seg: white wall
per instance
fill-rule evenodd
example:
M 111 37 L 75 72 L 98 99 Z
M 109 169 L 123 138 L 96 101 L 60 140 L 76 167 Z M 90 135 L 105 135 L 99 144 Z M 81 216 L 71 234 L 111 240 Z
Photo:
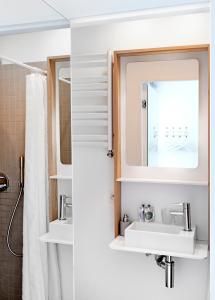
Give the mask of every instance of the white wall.
M 71 36 L 70 29 L 58 29 L 60 30 L 55 30 L 38 32 L 5 36 L 0 37 L 0 54 L 25 62 L 46 61 L 48 56 L 56 56 L 61 55 L 70 54 Z M 59 251 L 60 267 L 62 286 L 62 290 L 63 300 L 72 300 L 73 287 L 71 283 L 73 275 L 73 254 L 71 246 L 65 246 L 59 245 L 58 247 Z M 59 193 L 69 195 L 71 195 L 71 182 L 69 181 L 59 182 Z
M 152 300 L 206 300 L 208 281 L 208 261 L 196 261 L 181 259 L 176 259 L 175 288 L 171 290 L 164 287 L 164 272 L 155 265 L 152 255 L 148 258 L 140 254 L 115 252 L 109 249 L 108 245 L 114 236 L 113 223 L 113 202 L 110 197 L 113 192 L 113 160 L 107 158 L 105 149 L 83 147 L 81 148 L 75 147 L 73 153 L 74 170 L 73 189 L 74 221 L 74 231 L 75 243 L 74 252 L 75 300 L 131 300 L 147 299 Z M 93 27 L 72 29 L 72 54 L 104 51 L 109 50 L 180 45 L 210 43 L 210 27 L 208 14 L 199 14 L 130 22 L 97 26 Z M 158 216 L 161 206 L 171 202 L 180 201 L 189 199 L 192 203 L 193 220 L 199 224 L 199 236 L 203 239 L 207 238 L 207 187 L 191 187 L 169 185 L 147 184 L 126 184 L 122 185 L 122 208 L 127 210 L 134 218 L 137 207 L 142 200 L 152 202 L 156 208 L 156 212 Z
M 211 166 L 211 191 L 210 195 L 211 199 L 210 210 L 210 221 L 211 219 L 210 228 L 210 237 L 211 243 L 210 248 L 211 252 L 210 263 L 210 300 L 215 300 L 215 284 L 214 286 L 215 278 L 215 188 L 214 190 L 215 182 L 215 155 L 214 157 L 215 149 L 215 125 L 214 127 L 215 119 L 215 84 L 214 86 L 215 78 L 215 55 L 214 57 L 215 49 L 215 0 L 212 0 L 212 5 L 211 26 L 212 30 L 211 37 L 211 111 Z
M 67 54 L 70 54 L 70 48 L 71 42 L 70 29 L 69 28 L 65 29 L 62 29 L 45 31 L 29 33 L 4 36 L 0 36 L 0 55 L 2 55 L 16 59 L 24 62 L 45 61 L 48 56 L 55 56 Z
M 73 298 L 73 284 L 71 283 L 73 279 L 73 247 L 65 245 L 62 245 L 58 244 L 58 248 L 57 246 L 58 252 L 60 265 L 59 267 L 61 276 L 62 298 L 61 300 L 72 300 Z M 59 195 L 65 195 L 71 197 L 72 197 L 72 182 L 69 180 L 58 180 L 58 198 L 59 200 Z M 72 209 L 68 207 L 67 212 L 67 217 L 72 217 Z

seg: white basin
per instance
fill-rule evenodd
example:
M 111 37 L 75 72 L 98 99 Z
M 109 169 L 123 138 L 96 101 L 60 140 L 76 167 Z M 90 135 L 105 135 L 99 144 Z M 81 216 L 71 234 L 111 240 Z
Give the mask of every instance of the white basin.
M 56 239 L 72 241 L 73 239 L 73 226 L 70 220 L 56 220 L 49 223 L 49 232 L 52 237 Z
M 188 232 L 183 230 L 182 226 L 169 225 L 157 223 L 134 222 L 126 228 L 125 233 L 125 245 L 131 247 L 141 248 L 162 251 L 169 251 L 181 253 L 193 254 L 195 245 L 195 235 L 196 229 L 192 227 L 192 231 Z

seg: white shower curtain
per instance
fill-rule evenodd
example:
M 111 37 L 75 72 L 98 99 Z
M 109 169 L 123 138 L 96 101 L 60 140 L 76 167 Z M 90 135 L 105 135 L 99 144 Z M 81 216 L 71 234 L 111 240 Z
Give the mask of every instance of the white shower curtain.
M 26 123 L 25 146 L 25 183 L 24 198 L 23 233 L 23 300 L 60 300 L 59 270 L 58 267 L 57 256 L 52 254 L 56 251 L 55 246 L 49 247 L 49 255 L 52 262 L 48 261 L 48 252 L 47 245 L 39 241 L 40 236 L 47 232 L 48 224 L 48 169 L 47 150 L 48 146 L 47 137 L 47 87 L 46 76 L 37 73 L 26 76 Z M 49 267 L 56 272 L 51 277 L 55 282 L 50 283 L 55 286 L 55 295 L 49 297 L 48 292 L 48 271 Z

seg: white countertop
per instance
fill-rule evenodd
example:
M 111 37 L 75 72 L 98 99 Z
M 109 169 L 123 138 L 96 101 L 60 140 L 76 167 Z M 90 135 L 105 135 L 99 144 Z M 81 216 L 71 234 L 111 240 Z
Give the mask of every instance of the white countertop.
M 206 259 L 208 256 L 208 245 L 206 242 L 200 241 L 196 241 L 195 250 L 193 254 L 180 253 L 176 252 L 161 251 L 154 249 L 147 249 L 131 247 L 126 246 L 124 237 L 120 236 L 119 236 L 113 240 L 110 244 L 109 246 L 112 250 L 128 252 L 141 253 L 159 255 L 163 255 L 175 257 L 179 257 L 183 258 L 199 260 Z
M 42 242 L 48 243 L 52 243 L 66 245 L 73 245 L 73 224 L 71 223 L 67 220 L 56 220 L 54 221 L 49 223 L 49 232 L 48 232 L 38 238 Z

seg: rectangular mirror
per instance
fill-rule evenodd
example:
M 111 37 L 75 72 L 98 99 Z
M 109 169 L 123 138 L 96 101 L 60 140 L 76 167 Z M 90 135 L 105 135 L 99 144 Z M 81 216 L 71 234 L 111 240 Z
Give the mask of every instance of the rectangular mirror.
M 59 63 L 58 68 L 58 85 L 59 104 L 58 102 L 59 110 L 59 123 L 60 143 L 60 159 L 61 163 L 65 165 L 69 165 L 72 164 L 72 156 L 71 133 L 71 97 L 70 74 L 70 63 L 69 61 L 67 62 L 63 62 Z
M 186 60 L 154 61 L 149 61 L 145 62 L 141 61 L 129 62 L 126 65 L 125 83 L 126 93 L 125 97 L 126 101 L 125 107 L 126 111 L 125 129 L 126 139 L 126 151 L 125 155 L 127 164 L 131 166 L 165 167 L 168 168 L 198 168 L 199 122 L 199 62 L 195 59 L 188 59 Z

